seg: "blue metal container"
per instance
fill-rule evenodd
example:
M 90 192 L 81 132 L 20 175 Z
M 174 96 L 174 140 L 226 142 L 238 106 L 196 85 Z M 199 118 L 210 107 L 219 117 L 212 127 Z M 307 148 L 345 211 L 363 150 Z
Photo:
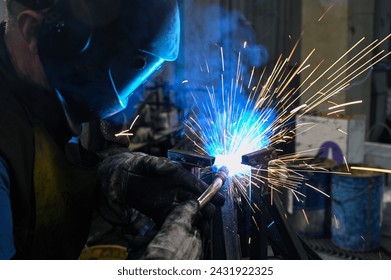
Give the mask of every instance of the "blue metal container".
M 350 170 L 351 175 L 335 174 L 332 175 L 331 193 L 332 197 L 332 231 L 332 242 L 341 248 L 356 251 L 369 251 L 377 249 L 380 245 L 381 235 L 381 216 L 384 179 L 384 174 L 365 171 Z M 347 172 L 342 167 L 339 171 Z
M 326 170 L 324 172 L 312 171 L 308 168 L 298 168 L 302 170 L 297 172 L 303 176 L 302 184 L 296 190 L 303 195 L 299 196 L 300 202 L 290 194 L 291 206 L 291 211 L 288 210 L 291 214 L 289 218 L 293 226 L 299 235 L 306 237 L 324 237 L 330 235 L 330 215 L 331 201 L 329 197 L 323 194 L 324 193 L 328 195 L 330 194 L 331 170 L 336 167 L 336 162 L 332 160 L 319 158 L 305 161 L 306 164 L 320 166 Z M 308 186 L 309 184 L 318 190 L 316 190 Z M 293 165 L 292 170 L 296 169 Z

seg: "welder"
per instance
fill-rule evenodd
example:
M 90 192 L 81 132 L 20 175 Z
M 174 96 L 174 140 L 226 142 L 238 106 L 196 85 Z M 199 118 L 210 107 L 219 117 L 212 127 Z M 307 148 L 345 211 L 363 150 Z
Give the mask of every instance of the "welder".
M 0 53 L 0 259 L 75 259 L 79 257 L 88 236 L 93 210 L 98 202 L 103 200 L 123 212 L 124 218 L 129 207 L 149 216 L 158 226 L 158 233 L 141 257 L 148 259 L 192 259 L 201 257 L 201 241 L 197 226 L 211 217 L 214 207 L 211 203 L 201 211 L 195 199 L 204 191 L 205 183 L 167 159 L 121 150 L 112 150 L 91 154 L 80 146 L 76 157 L 74 152 L 67 152 L 67 147 L 70 139 L 80 134 L 83 123 L 93 120 L 106 118 L 124 109 L 130 94 L 166 61 L 174 61 L 178 55 L 180 27 L 177 0 L 5 0 L 6 10 L 6 20 L 1 26 Z

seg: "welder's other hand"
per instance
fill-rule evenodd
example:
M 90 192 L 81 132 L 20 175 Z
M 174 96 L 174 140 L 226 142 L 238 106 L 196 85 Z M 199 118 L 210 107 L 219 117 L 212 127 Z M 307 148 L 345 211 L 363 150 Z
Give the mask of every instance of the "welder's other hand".
M 147 247 L 143 257 L 143 259 L 154 260 L 189 260 L 200 259 L 202 255 L 202 244 L 199 231 L 193 226 L 193 224 L 199 209 L 199 204 L 195 201 L 189 201 L 185 203 L 177 205 L 171 213 L 169 214 L 161 228 L 155 237 Z
M 99 168 L 100 177 L 104 191 L 112 202 L 132 207 L 149 216 L 159 223 L 162 223 L 175 203 L 186 201 L 190 199 L 197 199 L 207 187 L 205 183 L 178 165 L 163 157 L 155 157 L 140 153 L 132 153 L 126 152 L 112 155 L 103 160 Z M 210 203 L 201 211 L 205 218 L 211 218 L 214 212 L 214 206 Z M 217 205 L 222 205 L 224 202 L 224 197 L 218 194 L 212 202 Z

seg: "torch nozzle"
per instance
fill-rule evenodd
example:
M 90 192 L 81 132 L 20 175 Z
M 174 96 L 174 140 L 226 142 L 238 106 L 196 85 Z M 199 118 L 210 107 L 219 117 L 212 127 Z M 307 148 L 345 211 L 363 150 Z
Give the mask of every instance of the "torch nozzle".
M 198 198 L 198 202 L 200 206 L 200 208 L 203 208 L 215 195 L 221 188 L 224 184 L 227 178 L 228 178 L 229 172 L 228 168 L 224 166 L 223 166 L 216 172 L 215 177 L 212 182 L 204 193 Z

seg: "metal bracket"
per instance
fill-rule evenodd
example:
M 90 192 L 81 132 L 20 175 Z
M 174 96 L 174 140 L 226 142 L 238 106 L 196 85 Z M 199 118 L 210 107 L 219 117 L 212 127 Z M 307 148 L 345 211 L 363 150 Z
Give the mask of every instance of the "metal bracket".
M 169 159 L 180 164 L 185 168 L 195 175 L 198 178 L 200 178 L 200 170 L 203 168 L 209 167 L 213 166 L 215 161 L 215 157 L 210 156 L 206 155 L 199 155 L 192 153 L 184 151 L 174 150 L 169 150 L 167 155 Z

